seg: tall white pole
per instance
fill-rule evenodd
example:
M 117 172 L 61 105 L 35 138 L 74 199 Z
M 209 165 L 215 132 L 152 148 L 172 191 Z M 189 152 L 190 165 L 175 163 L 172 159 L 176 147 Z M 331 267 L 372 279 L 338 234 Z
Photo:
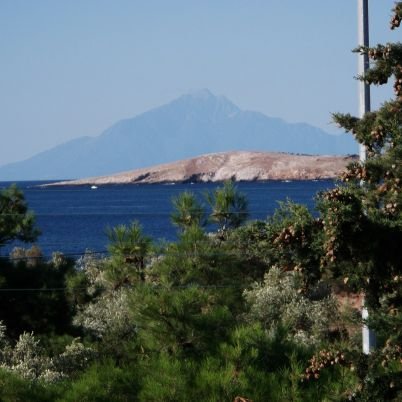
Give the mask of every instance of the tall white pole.
M 358 0 L 358 46 L 369 46 L 369 29 L 368 6 L 368 0 Z M 364 114 L 370 111 L 370 86 L 363 81 L 359 81 L 359 117 L 362 118 Z M 369 354 L 375 348 L 376 342 L 375 333 L 366 326 L 368 325 L 363 325 L 362 332 L 362 346 L 364 354 Z M 369 67 L 369 59 L 367 54 L 361 55 L 359 53 L 358 60 L 358 72 L 359 76 L 363 75 Z M 360 145 L 359 153 L 361 162 L 365 162 L 366 158 L 366 150 L 364 145 Z M 368 316 L 368 311 L 364 304 L 364 299 L 363 301 L 362 316 L 363 320 L 367 320 Z

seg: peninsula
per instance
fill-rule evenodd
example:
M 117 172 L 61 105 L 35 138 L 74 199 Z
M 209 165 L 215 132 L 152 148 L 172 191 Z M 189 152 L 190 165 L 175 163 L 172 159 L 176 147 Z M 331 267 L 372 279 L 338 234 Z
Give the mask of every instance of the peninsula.
M 304 155 L 283 153 L 263 152 L 233 151 L 231 152 L 212 153 L 193 158 L 119 173 L 111 175 L 85 178 L 77 180 L 63 181 L 50 184 L 50 186 L 61 185 L 93 185 L 132 184 L 146 184 L 180 182 L 217 182 L 232 179 L 236 181 L 290 180 L 308 180 L 336 178 L 346 167 L 350 163 L 357 160 L 357 156 L 340 156 Z

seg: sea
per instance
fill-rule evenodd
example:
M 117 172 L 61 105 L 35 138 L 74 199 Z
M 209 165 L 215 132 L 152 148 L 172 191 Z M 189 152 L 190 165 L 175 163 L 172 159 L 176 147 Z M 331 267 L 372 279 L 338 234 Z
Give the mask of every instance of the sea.
M 107 229 L 120 224 L 128 224 L 133 221 L 137 221 L 142 225 L 144 233 L 152 237 L 155 242 L 172 241 L 177 238 L 177 228 L 171 223 L 172 199 L 185 191 L 192 191 L 201 202 L 205 201 L 205 194 L 219 187 L 219 183 L 205 183 L 129 185 L 111 185 L 94 187 L 88 186 L 72 186 L 40 187 L 51 182 L 20 181 L 15 184 L 23 191 L 29 207 L 35 213 L 37 225 L 41 233 L 36 243 L 41 249 L 45 257 L 50 257 L 56 251 L 61 252 L 73 258 L 78 258 L 87 251 L 107 255 L 108 238 L 106 233 Z M 285 181 L 241 182 L 236 184 L 237 188 L 246 195 L 249 203 L 250 220 L 263 220 L 272 215 L 280 202 L 289 199 L 306 205 L 314 214 L 314 198 L 317 193 L 335 187 L 334 180 L 319 180 L 317 181 Z M 21 244 L 15 243 L 0 247 L 0 255 L 7 256 L 12 248 Z M 10 182 L 0 182 L 0 190 L 10 186 Z M 213 231 L 215 227 L 211 226 L 206 229 Z

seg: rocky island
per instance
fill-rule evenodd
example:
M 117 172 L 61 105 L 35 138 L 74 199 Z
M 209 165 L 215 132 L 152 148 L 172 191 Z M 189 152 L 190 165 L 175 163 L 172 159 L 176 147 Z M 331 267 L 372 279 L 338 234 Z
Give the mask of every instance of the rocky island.
M 329 179 L 337 177 L 350 162 L 357 160 L 357 156 L 334 156 L 289 154 L 284 153 L 233 151 L 233 152 L 212 153 L 189 159 L 105 176 L 93 177 L 75 180 L 57 182 L 49 185 L 90 185 L 133 184 L 146 184 L 180 182 L 217 182 L 232 179 L 236 181 L 289 180 L 304 180 Z

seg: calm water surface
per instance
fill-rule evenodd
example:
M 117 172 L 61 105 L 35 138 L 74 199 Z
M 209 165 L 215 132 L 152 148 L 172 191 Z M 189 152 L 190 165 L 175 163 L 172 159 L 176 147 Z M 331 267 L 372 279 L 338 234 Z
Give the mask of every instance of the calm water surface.
M 76 187 L 58 187 L 42 188 L 37 186 L 39 182 L 18 182 L 17 185 L 23 190 L 30 207 L 36 214 L 38 226 L 42 233 L 37 242 L 47 257 L 54 251 L 61 251 L 67 254 L 81 254 L 87 249 L 99 252 L 106 251 L 107 243 L 106 228 L 121 224 L 127 224 L 134 220 L 138 220 L 144 228 L 144 232 L 156 239 L 175 240 L 177 231 L 170 221 L 170 214 L 172 210 L 171 199 L 186 190 L 192 190 L 202 201 L 204 192 L 211 191 L 219 185 L 210 183 L 163 185 L 126 185 L 100 186 L 96 189 L 92 189 L 88 186 Z M 279 202 L 289 198 L 296 202 L 305 204 L 312 210 L 314 195 L 319 191 L 334 187 L 332 179 L 324 181 L 299 181 L 285 182 L 277 181 L 242 183 L 237 184 L 238 189 L 245 193 L 249 201 L 250 219 L 264 219 L 273 213 Z M 7 187 L 10 183 L 0 182 L 0 189 Z M 9 252 L 9 247 L 0 250 L 3 255 Z

